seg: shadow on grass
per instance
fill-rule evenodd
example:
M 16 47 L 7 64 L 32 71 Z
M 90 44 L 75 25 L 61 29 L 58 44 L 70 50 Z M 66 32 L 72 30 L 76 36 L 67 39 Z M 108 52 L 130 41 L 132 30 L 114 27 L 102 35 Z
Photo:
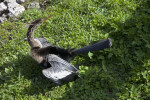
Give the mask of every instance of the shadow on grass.
M 43 69 L 39 64 L 32 59 L 30 55 L 25 55 L 19 54 L 18 59 L 14 61 L 7 62 L 7 64 L 3 64 L 1 68 L 1 73 L 3 73 L 0 81 L 0 85 L 3 86 L 6 82 L 8 85 L 9 86 L 14 85 L 14 88 L 19 88 L 16 86 L 20 85 L 24 85 L 25 86 L 20 86 L 20 88 L 24 87 L 25 88 L 21 91 L 18 92 L 22 92 L 19 94 L 29 95 L 33 95 L 42 93 L 43 95 L 46 91 L 50 91 L 52 87 L 55 87 L 56 85 L 50 81 L 51 80 L 45 78 L 42 73 L 42 69 Z M 14 68 L 12 69 L 14 70 L 10 71 L 10 67 Z M 9 71 L 6 70 L 9 69 Z
M 10 60 L 0 66 L 0 68 L 2 75 L 0 77 L 0 84 L 4 89 L 13 89 L 12 87 L 9 88 L 9 86 L 12 86 L 14 87 L 14 89 L 19 89 L 11 93 L 11 95 L 16 95 L 17 92 L 18 94 L 19 95 L 25 95 L 32 96 L 34 95 L 39 96 L 37 95 L 41 94 L 45 95 L 46 92 L 51 91 L 54 89 L 52 88 L 59 86 L 52 82 L 48 79 L 43 76 L 42 71 L 43 68 L 37 62 L 32 59 L 30 55 L 27 55 L 19 54 L 16 60 Z M 6 83 L 8 87 L 3 87 Z M 19 90 L 20 87 L 22 89 L 20 90 Z M 65 85 L 66 83 L 62 84 Z
M 136 88 L 142 84 L 146 84 L 146 79 L 144 79 L 142 75 L 137 76 L 137 73 L 140 73 L 145 71 L 148 70 L 145 66 L 144 68 L 144 63 L 148 61 L 150 58 L 150 52 L 149 48 L 150 34 L 149 36 L 150 28 L 149 30 L 150 24 L 150 20 L 148 16 L 149 16 L 150 12 L 148 12 L 150 2 L 148 0 L 143 2 L 142 3 L 138 9 L 130 16 L 130 18 L 123 23 L 114 22 L 118 27 L 118 29 L 116 29 L 112 30 L 111 25 L 105 26 L 103 27 L 106 27 L 98 30 L 103 30 L 107 33 L 111 32 L 109 35 L 110 38 L 113 39 L 113 45 L 107 53 L 107 50 L 103 53 L 104 59 L 97 59 L 96 57 L 95 61 L 91 62 L 92 63 L 96 64 L 102 67 L 103 71 L 99 72 L 98 72 L 97 68 L 90 68 L 92 69 L 86 71 L 84 75 L 81 75 L 82 79 L 83 80 L 78 80 L 73 83 L 70 87 L 68 87 L 66 92 L 60 99 L 60 100 L 73 99 L 77 100 L 86 99 L 96 100 L 100 99 L 104 100 L 105 99 L 111 100 L 109 99 L 116 99 L 120 97 L 121 95 L 128 98 L 132 95 L 129 93 L 131 86 L 135 85 L 135 89 Z M 146 99 L 148 98 L 148 92 L 142 91 L 143 87 L 141 87 L 141 90 L 137 89 L 135 93 L 133 93 L 136 97 L 138 94 L 138 90 L 141 91 L 140 96 L 141 98 Z M 94 53 L 94 55 L 101 55 L 98 53 Z M 137 80 L 133 78 L 137 78 L 138 76 L 139 80 Z M 111 55 L 108 57 L 109 53 Z M 98 62 L 96 61 L 101 60 Z

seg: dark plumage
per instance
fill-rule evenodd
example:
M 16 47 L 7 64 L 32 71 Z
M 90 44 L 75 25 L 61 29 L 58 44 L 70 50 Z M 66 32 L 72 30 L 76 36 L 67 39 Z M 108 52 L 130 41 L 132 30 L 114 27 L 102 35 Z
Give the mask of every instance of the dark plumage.
M 34 32 L 35 28 L 39 25 L 44 21 L 46 21 L 49 17 L 45 19 L 38 19 L 32 22 L 31 23 L 28 29 L 27 35 L 27 39 L 29 44 L 31 47 L 31 54 L 32 58 L 38 62 L 41 65 L 45 68 L 42 72 L 44 76 L 48 78 L 57 84 L 62 84 L 62 81 L 74 81 L 78 76 L 78 69 L 74 67 L 74 66 L 69 63 L 74 57 L 80 54 L 88 53 L 90 51 L 102 50 L 106 48 L 108 48 L 112 46 L 111 40 L 109 39 L 105 39 L 94 44 L 86 46 L 82 48 L 73 50 L 71 49 L 66 49 L 59 47 L 53 45 L 48 42 L 47 41 L 46 39 L 42 38 L 34 38 Z

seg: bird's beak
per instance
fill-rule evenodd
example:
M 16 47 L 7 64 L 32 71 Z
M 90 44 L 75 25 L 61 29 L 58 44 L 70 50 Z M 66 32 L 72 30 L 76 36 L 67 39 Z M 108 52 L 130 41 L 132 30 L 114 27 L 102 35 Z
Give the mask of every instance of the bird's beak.
M 46 21 L 48 19 L 52 17 L 54 15 L 52 15 L 48 17 L 44 19 L 43 19 L 42 23 Z

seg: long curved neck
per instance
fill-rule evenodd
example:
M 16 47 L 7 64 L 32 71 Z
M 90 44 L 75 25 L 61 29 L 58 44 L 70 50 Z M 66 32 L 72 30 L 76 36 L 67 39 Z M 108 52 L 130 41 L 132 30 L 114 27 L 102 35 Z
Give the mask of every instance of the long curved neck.
M 31 24 L 28 29 L 27 34 L 27 39 L 29 43 L 29 44 L 32 48 L 34 45 L 35 40 L 34 39 L 34 33 L 36 26 L 33 24 Z
M 36 42 L 38 41 L 34 39 L 34 31 L 38 25 L 39 25 L 43 22 L 45 22 L 48 18 L 52 17 L 52 15 L 43 20 L 42 19 L 38 19 L 32 22 L 29 27 L 27 33 L 27 39 L 29 43 L 29 45 L 32 47 L 30 48 L 35 47 L 40 46 L 37 44 L 41 41 Z M 41 45 L 41 44 L 40 43 L 40 45 Z

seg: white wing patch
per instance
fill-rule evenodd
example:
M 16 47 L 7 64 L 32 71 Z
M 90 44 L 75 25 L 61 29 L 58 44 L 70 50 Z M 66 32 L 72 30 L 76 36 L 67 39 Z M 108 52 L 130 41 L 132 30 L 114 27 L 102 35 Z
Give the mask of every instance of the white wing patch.
M 45 76 L 48 78 L 52 78 L 56 80 L 64 78 L 69 75 L 73 73 L 65 70 L 57 72 L 53 72 L 55 73 L 48 71 L 50 70 L 45 70 L 47 69 L 43 70 L 42 72 L 44 75 Z
M 48 78 L 54 82 L 58 84 L 61 84 L 61 81 L 72 81 L 74 79 L 78 72 L 78 70 L 72 65 L 59 57 L 53 54 L 48 54 L 50 55 L 47 55 L 48 62 L 51 66 L 50 68 L 44 69 L 42 71 L 43 75 Z

